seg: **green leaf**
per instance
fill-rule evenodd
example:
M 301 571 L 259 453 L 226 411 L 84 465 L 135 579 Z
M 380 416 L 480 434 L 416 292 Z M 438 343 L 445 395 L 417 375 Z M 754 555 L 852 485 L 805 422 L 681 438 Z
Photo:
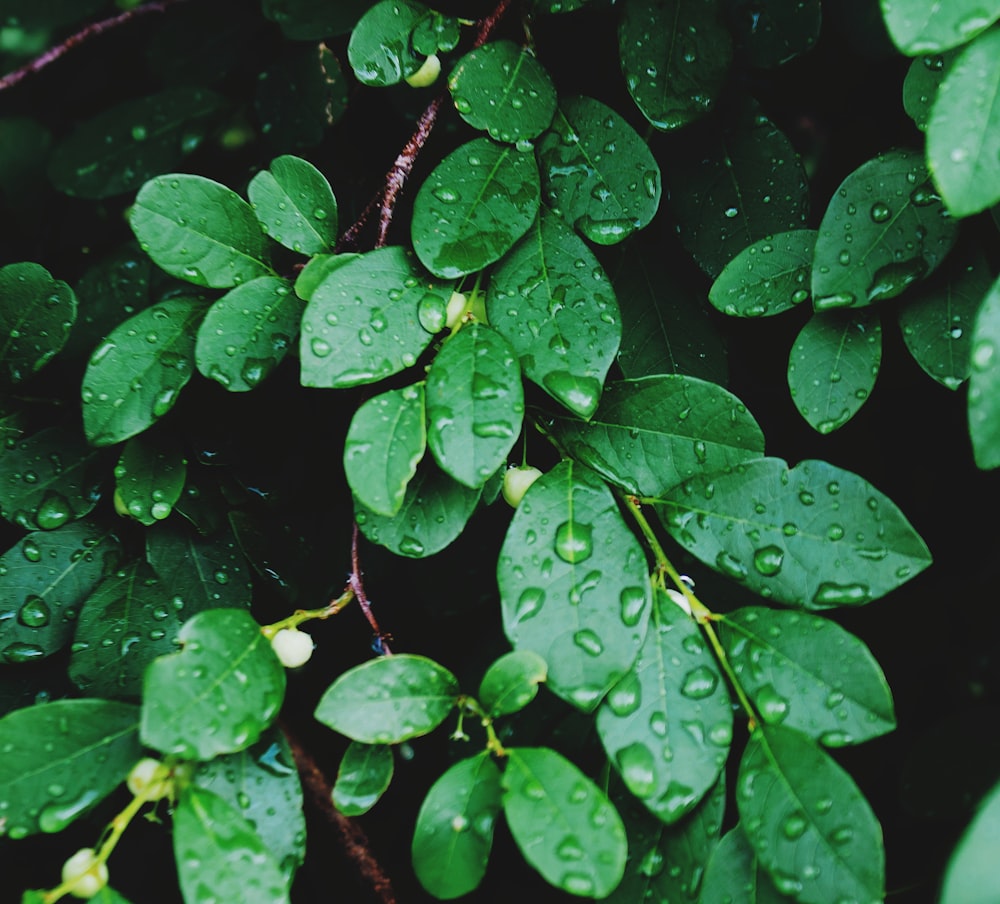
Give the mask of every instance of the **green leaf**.
M 478 698 L 480 703 L 490 716 L 494 718 L 520 711 L 532 701 L 537 694 L 539 684 L 547 680 L 547 663 L 537 654 L 527 650 L 509 652 L 493 662 L 487 670 L 479 687 Z
M 423 888 L 440 900 L 458 898 L 476 889 L 484 876 L 492 845 L 494 825 L 502 800 L 501 773 L 487 751 L 453 764 L 431 787 L 420 808 L 412 842 L 412 860 L 415 873 Z
M 704 904 L 787 904 L 793 899 L 779 893 L 766 870 L 761 866 L 757 857 L 750 845 L 741 826 L 737 825 L 722 838 L 707 862 L 701 887 L 700 901 Z
M 315 717 L 324 724 L 356 741 L 372 744 L 394 744 L 429 733 L 444 721 L 455 706 L 458 693 L 458 684 L 453 674 L 441 665 L 425 657 L 408 654 L 397 654 L 367 661 L 342 674 L 325 691 L 316 708 Z
M 297 335 L 304 305 L 285 279 L 266 276 L 256 278 L 233 289 L 212 304 L 198 330 L 195 358 L 199 372 L 233 392 L 249 391 L 257 387 L 285 358 Z
M 395 84 L 418 70 L 423 62 L 423 57 L 414 52 L 411 46 L 411 35 L 424 18 L 434 15 L 427 7 L 415 0 L 381 0 L 363 14 L 352 32 L 348 47 L 348 58 L 358 80 L 366 85 L 381 87 Z
M 847 897 L 859 901 L 882 900 L 884 893 L 884 854 L 881 829 L 867 801 L 846 772 L 808 738 L 791 729 L 778 726 L 761 726 L 752 733 L 740 764 L 736 798 L 742 827 L 760 862 L 765 866 L 778 890 L 805 904 L 822 904 Z
M 1000 104 L 997 99 L 1000 88 L 1000 29 L 994 28 L 977 38 L 958 55 L 940 85 L 927 127 L 927 163 L 945 204 L 953 216 L 964 217 L 982 211 L 1000 201 Z M 993 16 L 1000 15 L 1000 8 Z
M 126 443 L 115 470 L 116 485 L 115 502 L 130 516 L 148 526 L 168 517 L 181 495 L 185 483 L 187 462 L 175 441 L 151 440 L 146 436 L 132 438 Z
M 649 224 L 659 207 L 661 190 L 659 166 L 639 134 L 616 112 L 596 99 L 582 96 L 563 98 L 549 128 L 539 139 L 537 150 L 545 198 L 548 204 L 587 239 L 601 245 L 614 244 Z
M 441 347 L 428 372 L 426 383 L 426 401 L 428 426 L 427 443 L 441 469 L 460 482 L 472 488 L 480 487 L 505 461 L 521 430 L 524 410 L 523 391 L 518 363 L 508 342 L 500 333 L 483 324 L 473 322 L 464 326 Z
M 892 730 L 896 726 L 891 693 L 877 661 L 861 641 L 830 620 L 806 613 L 751 607 L 728 612 L 719 622 L 720 636 L 735 673 L 764 722 L 795 729 L 829 746 L 859 743 Z
M 107 458 L 102 451 L 91 449 L 78 434 L 57 426 L 49 426 L 21 440 L 0 455 L 0 516 L 27 530 L 53 530 L 89 513 L 99 500 L 103 466 Z
M 920 131 L 926 131 L 941 82 L 950 69 L 958 51 L 954 50 L 943 54 L 919 57 L 912 60 L 903 83 L 903 105 L 906 112 Z
M 865 404 L 875 384 L 880 367 L 882 351 L 882 328 L 878 312 L 870 310 L 845 312 L 835 310 L 815 314 L 806 322 L 796 338 L 790 354 L 787 377 L 791 395 L 799 412 L 812 427 L 822 434 L 830 433 L 842 426 Z
M 257 835 L 280 866 L 282 871 L 289 879 L 304 859 L 306 827 L 301 784 L 289 743 L 280 732 L 272 728 L 266 731 L 258 742 L 250 748 L 198 764 L 193 780 L 198 789 L 212 792 L 224 800 L 252 824 Z
M 979 0 L 948 0 L 947 4 L 935 0 L 881 0 L 881 9 L 890 37 L 899 50 L 909 56 L 938 53 L 965 43 L 990 26 L 1000 15 L 1000 8 L 996 4 Z
M 548 127 L 556 108 L 556 91 L 550 77 L 531 51 L 507 40 L 491 41 L 469 52 L 457 62 L 448 79 L 448 87 L 456 109 L 464 120 L 474 128 L 487 131 L 491 138 L 505 142 L 535 139 Z
M 912 299 L 900 308 L 898 318 L 904 341 L 912 357 L 928 375 L 949 389 L 956 390 L 970 375 L 973 330 L 977 312 L 990 287 L 992 279 L 990 267 L 981 248 L 960 248 L 948 260 L 937 278 L 933 278 L 917 288 Z
M 287 155 L 272 160 L 268 170 L 259 171 L 248 185 L 248 197 L 259 221 L 273 239 L 291 250 L 310 255 L 331 250 L 337 239 L 338 212 L 336 200 L 327 178 L 311 163 L 298 157 Z
M 338 0 L 338 4 L 332 5 L 326 0 L 262 0 L 262 12 L 265 17 L 279 24 L 284 35 L 291 40 L 302 41 L 320 40 L 333 35 L 346 34 L 352 29 L 365 10 L 372 5 L 373 0 Z
M 96 446 L 111 445 L 141 433 L 169 411 L 190 379 L 194 363 L 196 329 L 204 313 L 205 303 L 198 297 L 182 296 L 169 298 L 135 315 L 116 327 L 92 353 L 84 377 L 81 392 L 84 430 L 89 441 Z
M 12 383 L 19 383 L 31 377 L 64 347 L 77 316 L 77 300 L 71 287 L 65 282 L 54 279 L 46 269 L 35 263 L 12 263 L 0 269 L 0 373 Z
M 986 470 L 1000 466 L 1000 278 L 993 285 L 983 301 L 977 316 L 973 333 L 971 360 L 972 367 L 970 377 L 968 397 L 968 414 L 969 432 L 976 464 L 981 469 Z
M 540 193 L 538 168 L 532 154 L 480 137 L 468 142 L 446 156 L 426 178 L 415 197 L 411 233 L 413 248 L 422 264 L 435 275 L 450 279 L 475 272 L 503 257 L 528 229 L 538 214 Z
M 226 186 L 202 176 L 178 173 L 155 177 L 142 186 L 131 209 L 130 225 L 142 247 L 159 267 L 176 277 L 197 285 L 218 288 L 229 288 L 259 276 L 271 274 L 265 237 L 250 205 Z
M 809 299 L 809 278 L 811 273 L 817 232 L 813 230 L 795 230 L 758 240 L 741 251 L 726 265 L 709 290 L 709 300 L 716 309 L 730 316 L 751 317 L 771 316 L 788 310 Z
M 345 253 L 343 254 L 319 254 L 310 258 L 297 276 L 294 285 L 294 290 L 297 296 L 307 302 L 311 299 L 316 290 L 332 272 L 350 261 L 361 256 L 355 253 Z M 445 301 L 441 298 L 441 304 L 445 307 Z
M 220 608 L 199 613 L 183 625 L 177 638 L 183 646 L 179 652 L 159 657 L 148 666 L 144 678 L 141 735 L 144 744 L 169 755 L 206 760 L 220 754 L 233 753 L 254 744 L 274 718 L 284 699 L 285 671 L 253 618 L 242 609 Z
M 109 576 L 92 592 L 82 607 L 77 624 L 69 667 L 69 676 L 76 686 L 89 695 L 112 698 L 141 696 L 144 669 L 158 656 L 175 651 L 180 621 L 178 613 L 165 597 L 163 586 L 149 566 L 142 561 L 131 564 Z
M 809 189 L 802 163 L 788 137 L 754 106 L 741 107 L 734 117 L 707 125 L 684 141 L 672 146 L 664 164 L 665 181 L 681 241 L 701 268 L 714 279 L 741 250 L 766 237 L 804 228 L 809 209 Z
M 882 596 L 926 568 L 932 560 L 927 547 L 894 503 L 859 476 L 819 460 L 804 460 L 791 469 L 779 458 L 763 458 L 737 466 L 733 472 L 695 477 L 668 492 L 663 501 L 663 520 L 671 535 L 702 562 L 758 594 L 786 604 L 811 609 L 861 605 Z
M 397 554 L 414 558 L 422 558 L 435 554 L 449 545 L 461 534 L 480 498 L 481 490 L 465 486 L 440 470 L 426 455 L 407 486 L 399 511 L 392 517 L 380 515 L 355 498 L 355 519 L 365 537 L 372 542 L 386 547 Z
M 943 882 L 940 904 L 984 904 L 1000 896 L 1000 879 L 996 867 L 996 840 L 1000 832 L 1000 785 L 993 788 L 979 804 L 974 817 L 963 833 L 948 862 Z
M 394 772 L 394 756 L 390 746 L 383 744 L 368 744 L 352 741 L 348 746 L 342 757 L 333 791 L 333 802 L 338 810 L 348 816 L 357 816 L 368 812 L 389 786 Z
M 377 249 L 349 260 L 329 274 L 312 293 L 302 318 L 300 348 L 302 385 L 323 388 L 341 388 L 373 382 L 412 366 L 433 338 L 433 333 L 422 326 L 421 312 L 428 309 L 440 310 L 452 292 L 421 269 L 411 253 L 401 247 L 391 246 Z
M 563 417 L 553 421 L 552 430 L 567 453 L 628 492 L 640 495 L 658 495 L 693 475 L 721 471 L 764 453 L 764 437 L 756 421 L 737 398 L 718 385 L 692 377 L 675 374 L 608 383 L 600 406 L 587 424 Z
M 645 636 L 649 617 L 651 588 L 642 549 L 624 522 L 609 489 L 595 473 L 567 459 L 539 478 L 521 501 L 509 525 L 500 554 L 497 573 L 505 632 L 515 650 L 536 652 L 548 663 L 548 685 L 553 692 L 585 712 L 594 710 L 607 690 L 629 671 Z
M 0 616 L 0 660 L 7 663 L 30 662 L 52 654 L 70 643 L 80 606 L 107 573 L 117 567 L 121 554 L 120 542 L 112 532 L 94 523 L 75 521 L 55 530 L 29 533 L 0 556 L 0 597 L 5 601 Z
M 181 160 L 196 149 L 215 125 L 226 106 L 225 98 L 216 93 L 199 87 L 179 86 L 115 105 L 83 123 L 53 150 L 49 163 L 49 173 L 54 185 L 66 194 L 91 199 L 102 199 L 134 190 L 149 178 L 174 169 Z
M 650 629 L 633 668 L 610 691 L 597 712 L 596 726 L 602 745 L 631 793 L 665 824 L 673 823 L 692 810 L 717 780 L 727 758 L 732 738 L 732 712 L 727 687 L 695 621 L 663 592 L 657 593 Z
M 730 25 L 733 29 L 735 42 L 751 66 L 769 69 L 776 68 L 811 50 L 820 37 L 822 13 L 820 0 L 774 0 L 764 6 L 757 6 L 746 0 L 728 0 Z
M 146 532 L 146 556 L 161 580 L 165 596 L 169 596 L 171 606 L 186 619 L 201 611 L 214 608 L 250 608 L 252 585 L 234 536 L 229 530 L 217 531 L 208 538 L 200 537 L 181 527 L 165 524 Z
M 551 748 L 508 748 L 508 762 L 502 777 L 504 813 L 514 839 L 527 861 L 551 884 L 575 895 L 598 898 L 606 897 L 618 884 L 624 872 L 627 850 L 625 830 L 619 814 L 603 792 L 573 764 Z
M 185 901 L 238 900 L 247 904 L 273 904 L 290 901 L 286 880 L 277 861 L 254 827 L 233 805 L 213 792 L 188 784 L 181 793 L 172 815 L 174 852 L 181 889 Z
M 628 90 L 639 109 L 654 127 L 661 130 L 677 129 L 708 113 L 721 92 L 732 57 L 732 39 L 722 20 L 719 0 L 698 0 L 694 3 L 677 0 L 626 0 L 618 32 L 620 62 Z
M 388 517 L 394 516 L 403 504 L 407 485 L 415 474 L 426 447 L 424 383 L 419 383 L 402 389 L 390 390 L 368 400 L 355 412 L 345 440 L 344 467 L 347 482 L 359 503 L 376 513 Z
M 0 759 L 0 800 L 3 804 L 4 819 L 0 826 L 0 834 L 16 839 L 40 832 L 60 832 L 74 820 L 88 811 L 122 782 L 142 751 L 138 736 L 138 708 L 129 704 L 93 699 L 59 700 L 16 710 L 0 719 L 0 748 L 5 752 Z
M 600 399 L 601 387 L 618 349 L 622 329 L 615 295 L 603 269 L 589 248 L 561 219 L 545 209 L 526 234 L 494 270 L 486 303 L 490 324 L 509 341 L 518 357 L 524 374 L 567 408 L 585 418 L 592 414 Z
M 957 228 L 931 184 L 920 153 L 899 149 L 884 152 L 855 170 L 841 184 L 823 216 L 816 245 L 812 281 L 813 304 L 817 311 L 835 308 L 863 306 L 895 296 L 936 269 L 951 248 Z

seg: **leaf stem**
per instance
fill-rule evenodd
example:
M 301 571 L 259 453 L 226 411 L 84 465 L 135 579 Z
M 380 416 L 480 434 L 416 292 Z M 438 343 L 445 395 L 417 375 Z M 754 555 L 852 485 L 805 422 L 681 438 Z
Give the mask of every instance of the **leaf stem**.
M 359 552 L 359 526 L 355 520 L 352 530 L 351 561 L 351 571 L 348 585 L 363 612 L 375 635 L 374 648 L 381 655 L 392 655 L 388 643 L 392 636 L 382 631 L 372 611 L 371 602 L 367 596 L 362 580 Z

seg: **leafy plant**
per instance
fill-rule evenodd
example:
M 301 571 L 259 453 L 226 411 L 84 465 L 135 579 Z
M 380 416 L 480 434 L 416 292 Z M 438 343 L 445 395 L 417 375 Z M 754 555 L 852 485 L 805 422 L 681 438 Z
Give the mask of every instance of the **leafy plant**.
M 8 523 L 0 566 L 0 847 L 7 855 L 59 832 L 65 864 L 17 886 L 22 902 L 53 902 L 67 895 L 117 902 L 145 892 L 114 855 L 145 811 L 171 861 L 172 894 L 185 902 L 292 900 L 325 858 L 303 816 L 303 793 L 341 832 L 371 895 L 393 901 L 389 879 L 351 820 L 406 805 L 407 864 L 392 864 L 393 879 L 441 900 L 481 893 L 508 864 L 548 893 L 620 901 L 879 901 L 887 895 L 886 846 L 877 810 L 849 770 L 852 748 L 896 729 L 896 701 L 864 635 L 869 604 L 900 592 L 932 564 L 932 551 L 899 505 L 862 473 L 809 453 L 794 463 L 780 441 L 804 420 L 815 450 L 871 406 L 893 318 L 910 357 L 940 386 L 969 389 L 958 435 L 982 471 L 1000 464 L 1000 287 L 995 270 L 1000 192 L 999 5 L 856 0 L 880 53 L 897 64 L 896 103 L 910 118 L 833 163 L 787 124 L 775 87 L 832 41 L 835 55 L 853 53 L 827 4 L 566 0 L 428 5 L 416 0 L 262 0 L 258 7 L 160 2 L 12 4 L 1 32 L 0 196 L 24 231 L 0 244 L 0 514 Z M 743 400 L 754 381 L 728 380 L 724 340 L 787 354 L 788 417 L 773 428 Z M 943 871 L 942 901 L 988 883 L 997 791 L 992 790 Z M 104 98 L 59 95 L 93 42 L 119 40 L 101 72 L 128 71 L 142 53 L 140 85 Z M 460 613 L 442 634 L 430 614 L 405 631 L 405 605 L 372 604 L 373 585 L 408 603 L 411 580 Z M 563 44 L 577 26 L 600 50 L 592 73 Z M 325 622 L 356 604 L 371 629 L 333 636 Z M 86 221 L 87 239 L 59 237 L 60 217 Z M 745 321 L 797 322 L 793 339 Z M 433 761 L 417 778 L 408 761 L 425 749 Z

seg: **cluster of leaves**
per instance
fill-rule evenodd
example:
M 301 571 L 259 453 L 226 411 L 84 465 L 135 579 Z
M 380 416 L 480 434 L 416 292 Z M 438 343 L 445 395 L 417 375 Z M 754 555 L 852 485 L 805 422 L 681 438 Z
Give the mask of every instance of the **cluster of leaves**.
M 377 657 L 336 677 L 315 709 L 316 719 L 349 738 L 332 799 L 346 815 L 366 813 L 391 785 L 395 746 L 432 732 L 454 713 L 484 729 L 484 748 L 455 762 L 428 791 L 413 833 L 413 870 L 434 897 L 460 897 L 483 881 L 500 813 L 527 862 L 565 893 L 614 901 L 740 899 L 881 901 L 886 885 L 881 827 L 861 791 L 828 751 L 878 737 L 896 726 L 892 696 L 869 648 L 827 615 L 882 598 L 930 565 L 930 551 L 897 506 L 863 477 L 820 459 L 790 464 L 767 454 L 761 426 L 725 382 L 721 342 L 703 317 L 703 299 L 666 299 L 659 251 L 640 234 L 658 218 L 672 218 L 681 244 L 705 274 L 709 303 L 730 316 L 757 317 L 812 307 L 789 357 L 788 384 L 801 415 L 821 434 L 842 427 L 868 400 L 881 364 L 881 310 L 894 310 L 914 359 L 953 390 L 969 379 L 969 434 L 980 467 L 1000 464 L 1000 291 L 978 239 L 959 222 L 1000 201 L 997 28 L 979 4 L 884 0 L 881 13 L 899 50 L 914 57 L 902 103 L 927 136 L 926 149 L 887 148 L 845 178 L 812 230 L 807 172 L 793 145 L 734 73 L 775 69 L 810 51 L 821 33 L 820 2 L 786 2 L 749 12 L 741 3 L 626 0 L 614 10 L 622 95 L 594 97 L 553 77 L 533 28 L 600 2 L 540 0 L 525 6 L 522 32 L 497 37 L 506 3 L 478 25 L 411 0 L 262 0 L 260 20 L 230 16 L 220 40 L 195 5 L 168 10 L 172 23 L 152 40 L 162 87 L 97 112 L 54 145 L 47 127 L 23 115 L 1 121 L 19 150 L 0 150 L 4 191 L 45 175 L 62 194 L 100 204 L 128 195 L 131 236 L 70 285 L 40 263 L 16 260 L 0 268 L 1 512 L 17 539 L 0 558 L 0 679 L 48 661 L 61 663 L 66 699 L 32 707 L 11 677 L 0 724 L 0 835 L 60 832 L 111 794 L 146 749 L 191 765 L 171 812 L 179 882 L 185 899 L 285 900 L 304 851 L 300 785 L 275 719 L 286 694 L 285 672 L 250 609 L 254 583 L 292 604 L 315 593 L 298 556 L 276 571 L 278 531 L 264 491 L 191 459 L 195 431 L 182 413 L 233 405 L 294 373 L 297 394 L 366 388 L 338 448 L 357 526 L 370 543 L 415 560 L 443 551 L 496 499 L 516 444 L 530 434 L 553 463 L 521 500 L 497 553 L 496 578 L 509 653 L 487 667 L 475 698 L 446 667 L 418 654 Z M 323 169 L 303 157 L 348 108 L 348 85 L 368 104 L 443 55 L 447 90 L 420 122 L 450 116 L 455 147 L 423 165 L 402 241 L 361 251 L 343 236 L 339 202 Z M 606 769 L 598 777 L 552 745 L 517 743 L 517 719 L 542 685 L 586 720 Z M 225 116 L 220 143 L 241 149 L 255 129 L 268 142 L 249 169 L 223 181 L 183 171 Z M 254 79 L 251 114 L 231 111 L 221 83 L 240 67 L 223 45 L 266 35 L 280 46 Z M 757 598 L 732 612 L 710 610 L 672 563 L 684 556 Z M 955 901 L 976 877 L 996 811 L 994 797 L 958 851 L 945 888 Z M 9 25 L 24 45 L 102 7 L 51 3 L 42 14 L 23 3 Z M 74 380 L 73 418 L 43 417 L 31 395 L 52 371 Z M 426 133 L 385 179 L 379 236 Z M 192 32 L 209 44 L 202 68 L 178 74 L 176 53 Z M 741 748 L 733 711 L 743 714 L 749 734 Z M 726 781 L 735 782 L 735 812 L 726 814 Z M 672 139 L 658 148 L 637 123 Z

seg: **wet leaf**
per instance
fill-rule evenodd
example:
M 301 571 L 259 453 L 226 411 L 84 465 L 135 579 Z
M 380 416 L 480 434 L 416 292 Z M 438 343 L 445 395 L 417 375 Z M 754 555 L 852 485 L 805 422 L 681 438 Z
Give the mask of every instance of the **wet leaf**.
M 537 138 L 548 126 L 556 109 L 556 91 L 549 75 L 533 53 L 511 41 L 501 40 L 487 43 L 469 52 L 456 63 L 448 79 L 448 87 L 456 109 L 464 120 L 474 128 L 486 131 L 495 140 L 506 142 Z
M 763 721 L 795 729 L 829 747 L 862 742 L 892 730 L 896 725 L 891 694 L 883 672 L 866 645 L 829 619 L 805 613 L 750 607 L 730 612 L 719 621 L 719 633 L 740 684 L 748 694 Z
M 676 485 L 694 474 L 715 473 L 764 454 L 764 437 L 755 420 L 736 397 L 716 384 L 676 374 L 609 383 L 597 411 L 588 423 L 566 418 L 555 419 L 551 427 L 560 444 L 571 456 L 630 493 L 654 496 Z
M 333 802 L 338 810 L 348 816 L 357 816 L 368 812 L 377 802 L 390 784 L 394 770 L 394 756 L 391 746 L 383 744 L 367 744 L 352 740 L 344 752 L 333 789 Z
M 663 130 L 677 129 L 708 113 L 722 89 L 732 56 L 732 37 L 722 20 L 720 0 L 698 0 L 694 3 L 677 0 L 626 0 L 618 34 L 620 60 L 627 87 L 638 108 L 654 127 Z
M 297 335 L 304 305 L 286 280 L 276 277 L 257 277 L 231 290 L 211 305 L 198 329 L 194 358 L 201 375 L 215 380 L 231 392 L 252 391 L 277 368 L 292 347 Z
M 982 211 L 1000 201 L 1000 105 L 996 101 L 1000 75 L 1000 29 L 992 29 L 973 41 L 955 59 L 940 85 L 926 129 L 928 167 L 948 209 L 954 217 L 964 217 Z
M 384 546 L 397 554 L 413 558 L 422 558 L 435 554 L 449 545 L 461 534 L 479 501 L 482 490 L 467 487 L 440 470 L 426 455 L 421 461 L 414 476 L 407 485 L 401 506 L 394 517 L 379 515 L 355 498 L 355 519 L 365 537 L 372 542 Z
M 412 842 L 412 860 L 415 873 L 423 888 L 438 899 L 453 899 L 469 893 L 478 887 L 485 873 L 492 845 L 494 825 L 502 803 L 501 772 L 486 751 L 475 756 L 460 760 L 448 768 L 429 790 L 420 808 Z
M 737 825 L 723 836 L 707 862 L 701 889 L 700 901 L 704 904 L 787 904 L 793 899 L 777 891 L 768 873 L 760 864 L 741 827 Z
M 813 255 L 817 234 L 815 230 L 795 230 L 758 240 L 741 251 L 726 265 L 709 290 L 709 300 L 716 309 L 730 316 L 751 317 L 771 316 L 788 310 L 809 298 L 809 281 L 813 263 Z
M 520 711 L 535 698 L 540 683 L 546 681 L 548 669 L 545 660 L 529 650 L 509 652 L 493 662 L 487 670 L 479 687 L 478 700 L 492 718 Z
M 626 863 L 627 844 L 624 826 L 615 808 L 600 789 L 572 763 L 550 748 L 508 748 L 508 761 L 502 777 L 504 814 L 513 837 L 526 860 L 551 884 L 575 895 L 600 898 L 609 894 L 620 882 Z
M 790 470 L 782 459 L 762 458 L 737 466 L 733 471 L 692 478 L 664 495 L 661 517 L 671 535 L 702 562 L 763 597 L 790 605 L 811 609 L 862 605 L 882 596 L 922 571 L 932 561 L 927 547 L 894 503 L 857 475 L 819 460 L 804 460 Z
M 82 605 L 76 628 L 69 667 L 69 677 L 79 689 L 90 695 L 109 698 L 137 698 L 141 695 L 144 670 L 156 657 L 177 650 L 176 639 L 180 625 L 179 614 L 165 596 L 163 586 L 149 566 L 142 561 L 133 563 L 106 577 L 93 591 Z
M 37 531 L 28 534 L 0 556 L 0 599 L 4 600 L 0 614 L 0 660 L 7 663 L 32 662 L 56 652 L 70 643 L 80 607 L 105 575 L 117 567 L 121 554 L 119 539 L 105 527 L 80 519 L 53 531 Z
M 673 823 L 692 810 L 716 782 L 727 759 L 732 737 L 732 714 L 728 690 L 694 620 L 663 592 L 657 592 L 651 625 L 633 668 L 609 692 L 597 712 L 596 729 L 605 751 L 631 793 L 665 824 Z
M 427 444 L 441 469 L 466 486 L 478 489 L 503 465 L 521 430 L 524 410 L 523 391 L 519 367 L 509 344 L 500 333 L 485 325 L 474 322 L 464 326 L 443 345 L 431 365 L 426 379 Z
M 153 440 L 147 436 L 133 438 L 127 442 L 115 470 L 116 485 L 115 502 L 127 515 L 148 526 L 169 516 L 181 494 L 185 483 L 187 462 L 178 446 L 173 441 Z
M 827 434 L 844 425 L 865 404 L 874 386 L 879 372 L 882 352 L 882 329 L 878 311 L 833 311 L 815 314 L 807 321 L 797 336 L 790 354 L 787 377 L 791 395 L 799 412 L 813 428 L 822 434 Z
M 175 277 L 200 286 L 228 288 L 257 277 L 271 274 L 265 237 L 250 205 L 229 188 L 208 178 L 191 174 L 173 173 L 153 178 L 142 186 L 131 209 L 129 223 L 142 247 L 158 266 Z
M 301 783 L 288 742 L 280 732 L 273 728 L 264 732 L 260 740 L 249 748 L 198 764 L 193 783 L 201 790 L 207 790 L 219 796 L 251 823 L 256 833 L 289 879 L 304 859 L 306 830 Z
M 979 804 L 976 814 L 962 835 L 949 860 L 944 877 L 940 902 L 944 904 L 964 904 L 968 902 L 985 902 L 1000 895 L 1000 881 L 996 869 L 996 839 L 1000 831 L 1000 786 L 995 786 Z
M 226 106 L 226 100 L 217 93 L 198 87 L 178 86 L 113 106 L 83 123 L 54 149 L 49 161 L 49 175 L 56 187 L 67 194 L 90 199 L 101 199 L 134 190 L 151 177 L 173 170 L 183 158 L 195 150 L 214 127 Z
M 345 253 L 343 254 L 321 254 L 315 255 L 309 259 L 296 278 L 294 285 L 294 291 L 301 299 L 308 302 L 312 297 L 315 291 L 332 272 L 350 261 L 361 256 L 355 253 Z M 442 298 L 441 305 L 446 304 Z
M 451 279 L 477 271 L 504 256 L 533 223 L 539 210 L 539 173 L 533 155 L 482 137 L 468 142 L 446 156 L 426 178 L 415 197 L 411 233 L 414 251 L 425 267 L 438 276 Z
M 895 296 L 936 269 L 951 248 L 957 228 L 931 184 L 921 155 L 913 150 L 890 150 L 863 164 L 844 180 L 825 211 L 816 244 L 812 281 L 813 306 L 817 311 L 843 307 L 863 306 Z
M 549 664 L 548 688 L 586 713 L 595 709 L 606 691 L 630 670 L 645 635 L 649 617 L 651 589 L 642 549 L 625 523 L 608 488 L 596 474 L 571 460 L 565 460 L 540 477 L 529 489 L 514 513 L 501 549 L 497 572 L 505 632 L 515 650 L 536 652 Z
M 196 328 L 204 314 L 205 304 L 200 298 L 181 296 L 167 299 L 135 315 L 119 325 L 94 349 L 88 364 L 81 391 L 84 429 L 88 440 L 95 446 L 106 446 L 122 441 L 144 431 L 173 407 L 181 391 L 191 378 L 194 362 Z
M 285 155 L 272 160 L 268 169 L 258 172 L 248 185 L 248 196 L 258 219 L 273 239 L 291 250 L 310 255 L 329 251 L 336 242 L 338 218 L 337 202 L 327 179 L 317 168 L 307 161 L 295 156 Z
M 649 224 L 658 209 L 661 195 L 660 170 L 647 145 L 633 128 L 617 113 L 596 99 L 581 96 L 562 99 L 549 129 L 538 140 L 537 151 L 545 201 L 582 235 L 599 245 L 614 244 Z
M 147 667 L 144 680 L 141 731 L 143 743 L 165 754 L 204 760 L 220 754 L 237 752 L 254 744 L 276 715 L 285 695 L 285 671 L 253 618 L 243 610 L 226 608 L 202 611 L 184 624 L 178 635 L 182 650 L 156 659 Z
M 939 53 L 969 41 L 992 24 L 1000 15 L 1000 8 L 990 8 L 992 4 L 984 4 L 979 0 L 950 0 L 946 3 L 929 0 L 881 0 L 881 8 L 888 32 L 897 48 L 907 55 Z
M 441 665 L 425 657 L 409 654 L 397 654 L 370 660 L 343 673 L 325 691 L 316 708 L 315 715 L 320 722 L 356 741 L 372 744 L 392 744 L 427 734 L 443 722 L 455 706 L 458 695 L 458 684 L 453 674 Z
M 141 753 L 138 735 L 138 708 L 130 704 L 94 699 L 73 699 L 17 709 L 0 719 L 0 747 L 5 751 L 0 760 L 0 796 L 5 818 L 0 827 L 0 834 L 15 840 L 37 832 L 59 833 L 77 818 L 87 812 L 122 782 Z
M 941 82 L 949 70 L 958 52 L 957 50 L 944 53 L 914 58 L 909 67 L 903 85 L 903 108 L 922 132 L 926 130 Z
M 31 377 L 64 347 L 77 316 L 77 299 L 71 287 L 63 281 L 54 279 L 48 271 L 38 264 L 25 262 L 10 264 L 0 269 L 0 372 L 5 382 L 19 383 Z
M 172 815 L 174 852 L 182 894 L 188 901 L 221 900 L 239 900 L 248 904 L 272 904 L 289 901 L 288 882 L 271 850 L 243 814 L 223 797 L 195 785 L 187 785 L 182 791 Z
M 414 0 L 381 0 L 363 14 L 352 32 L 348 47 L 348 58 L 358 80 L 366 85 L 381 87 L 395 84 L 416 72 L 423 63 L 423 56 L 415 52 L 411 45 L 411 36 L 424 19 L 434 15 L 425 5 Z
M 398 512 L 403 503 L 407 485 L 416 473 L 417 466 L 426 449 L 425 408 L 424 383 L 385 392 L 364 402 L 354 415 L 345 440 L 344 465 L 346 479 L 356 499 L 364 506 L 377 514 L 392 517 Z
M 779 0 L 762 6 L 751 0 L 727 0 L 729 19 L 737 46 L 745 55 L 751 67 L 776 68 L 809 51 L 814 47 L 820 35 L 822 17 L 820 0 Z
M 979 468 L 985 470 L 1000 466 L 1000 279 L 993 285 L 983 301 L 976 318 L 972 341 L 971 368 L 968 397 L 968 415 L 969 431 L 976 463 Z
M 422 325 L 422 311 L 444 311 L 451 290 L 422 270 L 412 254 L 401 247 L 389 246 L 352 258 L 329 274 L 313 291 L 302 318 L 300 348 L 302 386 L 340 388 L 376 381 L 414 365 L 417 358 L 431 342 L 434 334 Z
M 571 411 L 589 418 L 600 400 L 601 387 L 617 352 L 621 331 L 620 318 L 614 292 L 600 263 L 582 240 L 561 219 L 545 209 L 524 237 L 495 268 L 486 302 L 490 324 L 507 339 L 517 355 L 525 375 Z
M 56 426 L 49 426 L 19 441 L 0 455 L 0 516 L 26 530 L 53 530 L 88 514 L 99 500 L 106 456 L 102 451 L 91 448 L 78 433 Z
M 761 726 L 752 733 L 739 767 L 736 795 L 741 825 L 760 862 L 765 866 L 778 891 L 806 904 L 821 904 L 845 896 L 861 901 L 881 900 L 884 894 L 884 852 L 881 829 L 867 801 L 847 773 L 814 743 L 797 731 L 779 726 Z

